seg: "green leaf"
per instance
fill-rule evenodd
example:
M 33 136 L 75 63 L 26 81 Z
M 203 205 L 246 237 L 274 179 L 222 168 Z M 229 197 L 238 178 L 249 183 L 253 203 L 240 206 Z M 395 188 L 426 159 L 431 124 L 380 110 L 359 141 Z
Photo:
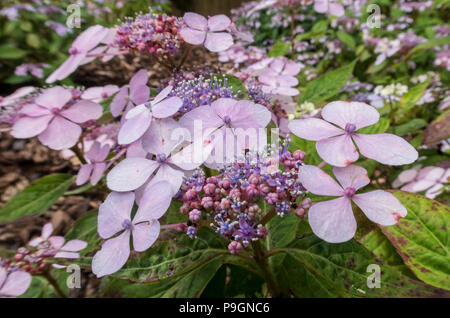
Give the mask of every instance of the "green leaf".
M 423 141 L 425 144 L 429 144 L 433 143 L 438 142 L 449 137 L 450 135 L 450 109 L 449 109 L 432 121 L 425 130 L 424 133 Z
M 245 87 L 241 80 L 237 77 L 229 74 L 224 74 L 226 75 L 222 75 L 223 79 L 226 80 L 226 85 L 227 87 L 231 87 L 234 94 L 242 94 L 243 98 L 244 98 L 248 97 L 246 88 Z
M 216 264 L 217 259 L 221 265 L 227 257 L 231 261 L 237 257 L 230 255 L 227 249 L 227 242 L 213 231 L 206 228 L 200 228 L 196 239 L 191 239 L 184 233 L 180 233 L 166 232 L 160 236 L 168 236 L 167 240 L 160 242 L 139 257 L 130 259 L 124 267 L 112 276 L 142 283 L 147 283 L 165 280 L 180 276 L 184 276 L 201 266 L 208 263 L 212 263 Z
M 363 128 L 358 130 L 358 133 L 367 134 L 375 134 L 384 133 L 388 128 L 390 123 L 389 119 L 382 117 L 381 117 L 377 123 L 373 125 L 366 127 Z
M 427 123 L 424 119 L 418 118 L 414 118 L 409 121 L 401 125 L 396 126 L 395 129 L 395 134 L 400 135 L 398 136 L 403 136 L 407 134 L 417 133 L 419 130 L 427 125 Z
M 427 87 L 429 84 L 429 80 L 426 80 L 426 81 L 408 90 L 408 92 L 401 97 L 400 102 L 400 108 L 398 113 L 404 113 L 412 109 L 423 96 L 425 94 Z
M 88 242 L 88 246 L 80 252 L 81 257 L 82 256 L 89 252 L 100 242 L 100 238 L 97 234 L 97 222 L 98 212 L 92 212 L 86 214 L 76 221 L 72 226 L 69 232 L 65 236 L 66 240 L 70 240 L 77 239 L 82 240 Z
M 307 164 L 317 165 L 323 161 L 318 154 L 315 146 L 316 142 L 315 141 L 311 141 L 300 138 L 293 134 L 291 134 L 291 140 L 292 140 L 291 144 L 289 148 L 290 151 L 294 151 L 299 149 L 305 152 L 306 153 L 305 162 Z
M 328 99 L 336 95 L 343 88 L 350 78 L 353 72 L 356 61 L 355 61 L 340 68 L 327 73 L 323 75 L 318 78 L 313 80 L 307 84 L 305 91 L 301 94 L 298 100 L 298 104 L 301 104 L 306 101 L 310 102 L 315 104 Z
M 449 252 L 450 222 L 450 209 L 447 205 L 442 204 L 437 201 L 428 199 L 418 194 L 409 193 L 400 191 L 394 191 L 393 193 L 407 209 L 408 215 L 404 218 L 400 219 L 396 225 L 388 227 L 382 227 L 383 232 L 396 248 L 405 263 L 416 275 L 420 279 L 433 286 L 450 290 L 450 256 Z
M 23 58 L 26 54 L 26 51 L 23 50 L 10 45 L 6 45 L 8 44 L 0 46 L 0 59 L 19 59 Z
M 35 181 L 23 191 L 13 197 L 0 211 L 0 222 L 12 221 L 26 215 L 39 214 L 44 212 L 61 197 L 74 181 L 75 177 L 68 174 L 53 174 L 42 178 Z
M 278 57 L 283 56 L 289 53 L 291 45 L 289 42 L 279 41 L 277 41 L 273 46 L 268 53 L 268 56 L 271 57 Z
M 435 38 L 419 44 L 412 49 L 406 56 L 405 59 L 408 59 L 412 56 L 418 53 L 434 47 L 443 45 L 450 44 L 450 36 L 444 36 L 446 37 Z
M 353 49 L 357 48 L 356 47 L 356 44 L 354 38 L 349 34 L 340 30 L 337 33 L 337 37 L 345 44 L 349 47 Z
M 37 49 L 39 48 L 41 43 L 39 38 L 36 34 L 30 33 L 28 33 L 26 37 L 26 43 L 33 48 Z
M 321 240 L 312 233 L 308 233 L 297 239 L 287 247 L 278 250 L 287 254 L 282 265 L 276 273 L 277 281 L 286 289 L 290 290 L 293 295 L 299 297 L 425 297 L 450 296 L 445 291 L 427 285 L 409 278 L 390 266 L 378 264 L 369 251 L 353 240 L 345 243 L 331 244 Z M 372 282 L 372 272 L 368 266 L 373 264 L 380 266 L 380 288 L 369 288 L 367 282 Z

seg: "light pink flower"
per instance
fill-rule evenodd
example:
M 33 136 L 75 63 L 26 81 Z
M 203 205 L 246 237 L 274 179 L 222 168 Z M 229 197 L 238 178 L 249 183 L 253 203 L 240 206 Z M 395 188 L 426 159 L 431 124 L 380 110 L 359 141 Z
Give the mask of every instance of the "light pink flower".
M 69 51 L 70 56 L 64 63 L 47 78 L 46 83 L 52 83 L 58 80 L 62 80 L 68 76 L 77 69 L 78 66 L 86 63 L 94 59 L 87 57 L 88 53 L 98 45 L 107 35 L 109 30 L 99 25 L 95 25 L 87 29 L 78 36 L 73 43 Z
M 205 160 L 201 159 L 208 156 L 203 153 L 211 152 L 212 145 L 207 145 L 208 141 L 203 141 L 200 150 L 201 158 L 194 156 L 199 154 L 193 151 L 199 147 L 194 142 L 185 147 L 181 151 L 174 154 L 175 149 L 182 145 L 184 140 L 180 140 L 174 139 L 173 132 L 180 127 L 176 121 L 170 118 L 166 118 L 153 123 L 150 128 L 144 135 L 142 139 L 142 146 L 145 151 L 147 158 L 139 157 L 130 157 L 125 159 L 112 169 L 107 176 L 107 185 L 112 191 L 124 192 L 139 189 L 141 193 L 150 185 L 162 180 L 168 181 L 172 187 L 172 194 L 175 194 L 180 188 L 184 174 L 182 170 L 192 170 L 196 168 Z M 154 155 L 156 160 L 152 160 Z
M 343 16 L 345 14 L 344 7 L 336 0 L 315 0 L 314 7 L 315 11 L 316 11 L 320 13 L 329 14 L 339 17 Z
M 257 78 L 262 85 L 261 86 L 263 92 L 268 94 L 272 94 L 288 96 L 295 96 L 299 94 L 299 90 L 294 87 L 298 85 L 298 79 L 292 76 L 286 75 L 280 75 L 276 76 L 270 75 L 262 75 Z
M 90 150 L 86 153 L 86 157 L 90 163 L 86 164 L 83 164 L 80 169 L 77 176 L 76 183 L 77 185 L 81 185 L 85 183 L 90 179 L 90 183 L 93 185 L 96 185 L 103 175 L 103 174 L 107 167 L 105 160 L 108 155 L 110 150 L 110 145 L 106 144 L 102 147 L 99 141 L 95 141 L 93 145 Z
M 420 169 L 420 165 L 413 168 L 403 171 L 394 182 L 393 186 L 397 188 L 401 186 L 401 190 L 416 193 L 426 191 L 425 196 L 428 198 L 433 199 L 442 192 L 445 184 L 449 182 L 450 174 L 450 169 L 446 169 L 439 167 L 430 166 Z
M 101 238 L 109 240 L 104 242 L 100 251 L 95 254 L 92 263 L 92 269 L 93 273 L 100 277 L 111 274 L 121 269 L 128 259 L 130 252 L 130 236 L 132 235 L 134 251 L 143 252 L 153 245 L 159 236 L 160 226 L 158 219 L 162 217 L 170 205 L 171 199 L 171 187 L 169 183 L 163 181 L 157 183 L 146 192 L 133 219 L 131 221 L 131 212 L 134 204 L 135 194 L 131 192 L 122 193 L 112 192 L 99 208 L 98 223 L 98 232 Z
M 175 96 L 167 98 L 167 97 L 172 90 L 172 86 L 169 86 L 164 89 L 150 102 L 143 104 L 141 104 L 129 110 L 125 116 L 125 120 L 118 134 L 118 140 L 119 144 L 129 144 L 141 138 L 151 125 L 153 117 L 160 119 L 169 117 L 175 114 L 183 104 L 183 102 L 179 97 Z
M 418 153 L 410 144 L 400 137 L 392 134 L 383 133 L 381 134 L 359 134 L 355 132 L 361 128 L 372 125 L 378 122 L 380 116 L 377 110 L 373 107 L 364 103 L 356 102 L 337 101 L 330 103 L 323 108 L 321 113 L 324 120 L 316 118 L 310 118 L 292 121 L 288 124 L 291 132 L 303 139 L 317 141 L 316 148 L 321 158 L 326 162 L 334 166 L 344 167 L 358 160 L 359 156 L 353 142 L 354 141 L 358 147 L 360 153 L 366 157 L 388 165 L 400 165 L 412 163 L 418 158 Z
M 125 108 L 126 112 L 134 106 L 144 103 L 149 100 L 150 94 L 150 88 L 146 85 L 148 80 L 148 75 L 146 69 L 140 69 L 131 79 L 129 85 L 122 87 L 115 97 L 114 97 L 110 106 L 110 110 L 113 116 L 116 117 L 120 115 Z
M 348 241 L 354 236 L 357 226 L 353 213 L 351 205 L 351 200 L 355 203 L 371 221 L 379 224 L 385 226 L 396 224 L 399 219 L 407 215 L 407 210 L 394 195 L 388 192 L 377 190 L 359 194 L 354 194 L 357 190 L 367 185 L 370 181 L 364 168 L 355 165 L 351 165 L 343 168 L 334 167 L 333 172 L 340 184 L 316 166 L 306 165 L 300 168 L 299 173 L 299 179 L 304 187 L 313 194 L 328 196 L 339 196 L 339 198 L 321 202 L 315 204 L 309 209 L 308 216 L 309 223 L 313 231 L 317 236 L 330 243 L 338 243 Z
M 184 21 L 187 25 L 187 27 L 183 27 L 180 31 L 181 37 L 188 43 L 195 45 L 203 44 L 209 50 L 213 52 L 219 52 L 228 49 L 233 43 L 233 37 L 227 32 L 219 32 L 227 30 L 232 22 L 226 15 L 218 15 L 211 17 L 208 19 L 198 14 L 190 12 L 184 14 Z
M 82 129 L 78 124 L 97 119 L 102 115 L 103 110 L 102 106 L 90 101 L 82 100 L 67 108 L 63 107 L 73 98 L 71 92 L 61 87 L 57 86 L 44 90 L 42 95 L 38 96 L 33 103 L 25 107 L 21 111 L 22 117 L 16 121 L 12 128 L 11 134 L 15 137 L 24 139 L 37 136 L 41 143 L 52 149 L 59 150 L 69 148 L 75 145 L 81 135 Z
M 90 100 L 94 102 L 98 103 L 108 98 L 114 94 L 118 91 L 119 91 L 119 87 L 116 85 L 104 85 L 106 86 L 92 87 L 91 87 L 87 89 L 82 93 L 81 98 L 86 100 Z
M 8 271 L 4 268 L 0 266 L 0 298 L 7 297 L 17 297 L 25 293 L 29 287 L 31 283 L 31 275 L 28 273 L 20 270 L 12 272 L 8 274 Z
M 64 237 L 60 236 L 51 236 L 54 229 L 51 223 L 46 223 L 43 228 L 41 236 L 33 239 L 27 245 L 35 247 L 44 243 L 48 243 L 52 250 L 53 258 L 67 258 L 72 259 L 79 258 L 79 251 L 85 248 L 88 244 L 87 242 L 75 239 L 76 240 L 71 240 L 66 243 Z

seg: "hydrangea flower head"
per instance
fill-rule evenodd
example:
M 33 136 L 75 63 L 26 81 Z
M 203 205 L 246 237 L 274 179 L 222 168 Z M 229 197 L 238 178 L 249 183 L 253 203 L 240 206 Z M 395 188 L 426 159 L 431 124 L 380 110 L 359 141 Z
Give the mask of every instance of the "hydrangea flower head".
M 52 149 L 58 150 L 70 148 L 75 145 L 81 135 L 82 129 L 78 124 L 97 119 L 102 115 L 103 109 L 100 105 L 90 101 L 84 100 L 79 101 L 69 107 L 65 107 L 72 99 L 72 92 L 61 87 L 57 86 L 45 90 L 42 94 L 35 99 L 34 103 L 26 106 L 21 110 L 22 117 L 16 121 L 12 128 L 11 134 L 17 138 L 28 138 L 37 136 L 41 143 Z
M 100 251 L 95 254 L 92 263 L 92 267 L 93 273 L 100 277 L 116 272 L 126 263 L 130 254 L 130 236 L 132 236 L 134 250 L 138 252 L 142 252 L 148 249 L 157 240 L 160 230 L 160 226 L 158 219 L 162 217 L 170 205 L 172 194 L 170 183 L 163 181 L 154 184 L 145 194 L 133 219 L 131 219 L 131 211 L 133 207 L 135 199 L 135 194 L 131 192 L 122 193 L 112 192 L 105 201 L 99 208 L 98 225 L 98 232 L 101 237 L 108 240 L 104 242 Z
M 199 14 L 188 12 L 184 15 L 184 21 L 188 27 L 184 27 L 180 30 L 180 34 L 186 42 L 195 45 L 205 44 L 204 45 L 207 49 L 213 52 L 219 52 L 227 49 L 233 45 L 233 37 L 227 32 L 222 32 L 229 28 L 231 21 L 226 15 L 217 15 L 207 19 Z
M 358 146 L 360 153 L 366 157 L 388 165 L 400 165 L 412 163 L 418 158 L 418 153 L 411 145 L 402 138 L 392 134 L 383 133 L 379 134 L 361 134 L 356 132 L 361 128 L 372 125 L 378 122 L 380 116 L 377 110 L 373 106 L 358 102 L 352 102 L 338 101 L 330 103 L 323 108 L 321 113 L 324 120 L 316 118 L 310 118 L 291 121 L 289 124 L 289 128 L 293 133 L 301 138 L 308 140 L 317 141 L 316 146 L 317 152 L 324 161 L 334 166 L 341 167 L 347 166 L 359 158 L 358 152 L 353 142 Z
M 314 7 L 315 11 L 316 11 L 320 13 L 330 14 L 339 17 L 343 16 L 345 14 L 344 7 L 338 1 L 334 0 L 315 0 Z
M 354 165 L 350 165 L 344 168 L 338 167 L 333 167 L 333 172 L 340 184 L 316 166 L 308 165 L 300 167 L 299 174 L 299 178 L 303 186 L 312 193 L 317 195 L 334 196 L 340 197 L 332 200 L 324 201 L 314 204 L 309 210 L 308 219 L 313 231 L 317 236 L 330 243 L 338 243 L 350 240 L 355 234 L 357 225 L 353 213 L 351 205 L 351 200 L 355 203 L 371 221 L 379 224 L 385 226 L 396 224 L 399 219 L 407 215 L 407 210 L 394 195 L 388 192 L 377 190 L 361 194 L 356 194 L 356 191 L 367 185 L 370 181 L 364 168 Z
M 446 169 L 439 167 L 430 166 L 420 169 L 420 165 L 413 168 L 403 171 L 394 182 L 393 186 L 397 188 L 401 186 L 401 190 L 414 193 L 426 191 L 425 196 L 431 199 L 433 199 L 441 193 L 444 189 L 444 185 L 449 182 L 450 174 L 450 169 Z

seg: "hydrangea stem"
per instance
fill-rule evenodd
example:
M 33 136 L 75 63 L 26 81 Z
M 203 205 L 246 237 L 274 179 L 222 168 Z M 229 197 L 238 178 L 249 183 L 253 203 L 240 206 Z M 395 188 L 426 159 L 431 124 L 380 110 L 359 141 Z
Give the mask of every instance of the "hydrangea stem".
M 82 164 L 86 164 L 87 163 L 81 151 L 77 146 L 78 145 L 76 145 L 69 149 L 73 151 Z
M 267 284 L 268 289 L 272 297 L 282 297 L 282 292 L 274 276 L 269 267 L 266 256 L 264 254 L 260 241 L 255 241 L 251 243 L 253 249 L 255 253 L 255 260 L 261 270 L 261 272 Z
M 40 275 L 42 276 L 50 283 L 55 290 L 58 295 L 62 298 L 67 298 L 67 296 L 61 289 L 56 281 L 49 272 L 50 271 L 45 271 Z

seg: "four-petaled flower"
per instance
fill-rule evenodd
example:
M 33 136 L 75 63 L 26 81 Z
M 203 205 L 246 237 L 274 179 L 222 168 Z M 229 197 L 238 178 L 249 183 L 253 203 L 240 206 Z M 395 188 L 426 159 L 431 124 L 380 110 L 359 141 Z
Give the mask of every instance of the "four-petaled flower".
M 118 140 L 119 144 L 129 144 L 137 140 L 144 135 L 144 134 L 149 128 L 152 122 L 152 117 L 158 118 L 158 119 L 170 117 L 178 111 L 184 102 L 179 97 L 175 96 L 167 98 L 172 90 L 173 86 L 169 86 L 164 89 L 150 102 L 143 104 L 141 104 L 129 110 L 125 116 L 126 119 L 121 128 L 118 135 Z
M 339 17 L 343 16 L 345 13 L 344 7 L 339 3 L 335 0 L 315 0 L 314 7 L 314 8 L 316 12 L 329 14 Z
M 406 141 L 402 138 L 392 134 L 383 133 L 379 134 L 360 134 L 355 132 L 359 129 L 377 123 L 380 117 L 378 111 L 373 107 L 364 103 L 354 102 L 337 101 L 330 103 L 323 108 L 321 113 L 324 120 L 316 118 L 310 118 L 293 121 L 289 123 L 289 128 L 291 132 L 303 139 L 317 141 L 316 146 L 317 152 L 324 161 L 334 166 L 344 167 L 358 160 L 359 156 L 353 142 L 358 146 L 360 153 L 366 157 L 388 165 L 398 165 L 409 164 L 415 161 L 418 157 L 417 151 Z
M 343 168 L 339 167 L 334 167 L 333 172 L 340 185 L 332 178 L 318 167 L 309 165 L 305 165 L 300 168 L 299 173 L 299 178 L 302 184 L 307 190 L 316 195 L 333 196 L 339 196 L 339 198 L 320 202 L 315 204 L 309 209 L 308 216 L 309 223 L 313 231 L 317 236 L 330 243 L 338 243 L 350 240 L 355 234 L 357 225 L 353 213 L 351 205 L 351 200 L 355 203 L 371 221 L 384 226 L 392 225 L 396 224 L 399 219 L 407 215 L 407 210 L 393 194 L 380 190 L 371 191 L 366 193 L 358 194 L 354 194 L 357 190 L 367 185 L 370 181 L 364 168 L 355 165 L 351 165 Z
M 130 236 L 132 235 L 134 251 L 143 252 L 153 245 L 159 236 L 160 226 L 158 219 L 162 217 L 168 208 L 171 202 L 172 192 L 170 184 L 163 181 L 154 184 L 145 194 L 140 202 L 139 207 L 133 219 L 131 221 L 131 213 L 135 199 L 135 194 L 131 192 L 122 193 L 112 192 L 105 201 L 99 208 L 98 223 L 98 232 L 101 238 L 109 240 L 104 242 L 100 251 L 95 254 L 92 263 L 92 269 L 93 273 L 100 277 L 111 274 L 119 270 L 126 262 L 130 254 Z
M 180 30 L 180 34 L 185 42 L 195 45 L 205 44 L 203 45 L 209 50 L 213 52 L 218 52 L 226 50 L 233 45 L 233 37 L 228 33 L 219 31 L 225 31 L 231 25 L 231 21 L 226 15 L 217 15 L 207 19 L 199 14 L 188 12 L 184 16 L 184 21 L 188 27 L 184 27 Z
M 82 132 L 81 127 L 77 124 L 97 119 L 102 115 L 103 110 L 102 106 L 93 102 L 86 100 L 79 101 L 68 107 L 64 107 L 68 102 L 72 100 L 72 92 L 59 86 L 44 90 L 42 95 L 38 96 L 33 103 L 24 107 L 21 112 L 22 117 L 13 125 L 11 134 L 17 138 L 28 138 L 37 136 L 41 143 L 52 149 L 59 150 L 70 148 L 76 144 Z
M 109 153 L 110 149 L 109 143 L 102 146 L 99 141 L 94 141 L 94 143 L 90 149 L 86 154 L 86 157 L 89 161 L 89 163 L 81 165 L 80 169 L 77 176 L 76 183 L 77 185 L 81 185 L 85 183 L 90 179 L 91 185 L 96 185 L 103 175 L 103 174 L 107 167 L 105 160 Z

